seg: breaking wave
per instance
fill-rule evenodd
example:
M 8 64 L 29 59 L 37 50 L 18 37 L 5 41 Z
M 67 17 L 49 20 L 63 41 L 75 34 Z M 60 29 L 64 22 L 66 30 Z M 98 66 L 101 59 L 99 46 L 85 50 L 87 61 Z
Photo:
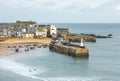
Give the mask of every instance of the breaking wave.
M 38 79 L 44 80 L 42 79 L 44 78 L 36 77 L 35 75 L 46 72 L 47 70 L 44 68 L 38 68 L 30 66 L 28 66 L 22 63 L 17 62 L 11 59 L 0 59 L 0 69 L 1 69 L 13 72 L 20 75 L 33 78 Z

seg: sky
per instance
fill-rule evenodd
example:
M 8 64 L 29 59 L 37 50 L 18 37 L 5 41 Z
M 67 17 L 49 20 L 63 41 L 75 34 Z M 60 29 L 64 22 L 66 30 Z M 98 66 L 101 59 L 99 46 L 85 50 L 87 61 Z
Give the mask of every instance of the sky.
M 120 23 L 120 0 L 0 0 L 0 22 L 14 22 L 18 20 L 22 20 L 24 21 L 31 20 L 36 21 L 40 23 Z

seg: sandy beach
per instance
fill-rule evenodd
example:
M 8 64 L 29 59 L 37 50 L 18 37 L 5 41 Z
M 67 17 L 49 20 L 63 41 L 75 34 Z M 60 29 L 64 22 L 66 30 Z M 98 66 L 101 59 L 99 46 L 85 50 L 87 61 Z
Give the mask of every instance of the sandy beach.
M 0 44 L 14 44 L 27 43 L 35 43 L 48 44 L 50 43 L 52 39 L 51 38 L 37 39 L 26 39 L 20 38 L 22 39 L 16 38 L 9 38 L 5 41 L 0 42 Z
M 9 54 L 14 53 L 12 51 L 7 49 L 8 46 L 17 46 L 21 44 L 35 44 L 33 43 L 42 44 L 51 44 L 49 43 L 53 40 L 51 38 L 37 39 L 25 39 L 21 38 L 23 39 L 15 38 L 8 38 L 7 40 L 3 41 L 0 42 L 0 55 L 3 54 Z

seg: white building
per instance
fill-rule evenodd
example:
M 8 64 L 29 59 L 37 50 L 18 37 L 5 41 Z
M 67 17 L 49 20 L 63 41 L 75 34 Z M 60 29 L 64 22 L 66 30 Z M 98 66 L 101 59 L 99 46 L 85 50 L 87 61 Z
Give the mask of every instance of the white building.
M 17 37 L 22 37 L 22 33 L 21 32 L 17 32 Z
M 50 25 L 50 35 L 57 34 L 57 27 L 56 29 L 55 25 Z
M 47 37 L 47 29 L 42 29 L 44 30 L 43 37 Z
M 57 33 L 57 29 L 55 25 L 50 25 L 48 28 L 48 34 L 52 36 L 54 39 L 56 37 Z
M 10 37 L 12 37 L 12 33 L 9 29 L 7 32 L 7 36 Z
M 27 32 L 26 28 L 23 28 L 22 31 L 23 33 Z
M 36 37 L 43 38 L 43 37 L 47 37 L 47 29 L 40 29 L 36 31 Z
M 6 37 L 7 37 L 7 29 L 3 29 L 3 36 Z
M 34 33 L 32 32 L 27 32 L 22 34 L 23 38 L 34 38 Z

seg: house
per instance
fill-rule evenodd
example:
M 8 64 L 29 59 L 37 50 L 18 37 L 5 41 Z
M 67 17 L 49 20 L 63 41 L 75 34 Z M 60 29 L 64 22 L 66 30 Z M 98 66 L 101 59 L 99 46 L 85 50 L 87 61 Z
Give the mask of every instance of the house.
M 1 38 L 5 37 L 3 36 L 3 32 L 0 28 L 0 38 Z
M 22 33 L 28 32 L 27 31 L 27 29 L 26 28 L 22 28 Z
M 55 25 L 49 25 L 47 29 L 48 30 L 47 34 L 52 36 L 52 38 L 56 38 L 57 33 L 57 29 Z
M 34 32 L 26 32 L 22 34 L 22 37 L 25 38 L 34 38 Z
M 15 37 L 20 37 L 18 38 L 22 37 L 22 29 L 20 27 L 16 27 L 12 29 L 11 32 L 12 36 Z
M 16 31 L 17 37 L 21 38 L 22 36 L 22 32 L 21 31 L 17 31 L 17 33 Z
M 47 37 L 47 29 L 38 29 L 36 32 L 36 37 L 39 38 Z
M 7 29 L 3 29 L 3 36 L 6 37 L 7 37 Z
M 32 26 L 30 26 L 27 28 L 28 32 L 36 32 L 37 28 L 36 30 L 36 27 Z
M 8 29 L 7 31 L 7 35 L 8 37 L 12 37 L 12 31 Z

